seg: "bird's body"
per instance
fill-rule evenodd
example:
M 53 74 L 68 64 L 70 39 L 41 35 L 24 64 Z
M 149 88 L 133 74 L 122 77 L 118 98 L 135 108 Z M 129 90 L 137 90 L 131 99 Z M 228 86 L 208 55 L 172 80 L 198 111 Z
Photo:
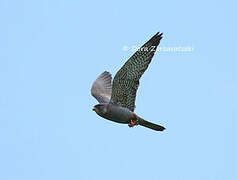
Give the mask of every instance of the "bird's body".
M 100 116 L 107 119 L 118 123 L 129 124 L 130 120 L 134 117 L 134 113 L 129 110 L 129 109 L 115 104 L 109 103 L 107 104 L 100 104 L 98 105 L 102 107 L 98 107 L 97 105 L 98 110 L 99 108 L 103 109 L 100 111 L 96 111 L 96 107 L 95 109 L 96 113 Z
M 134 113 L 135 105 L 136 93 L 139 85 L 139 81 L 141 77 L 148 67 L 159 43 L 162 38 L 162 33 L 157 33 L 134 54 L 123 66 L 117 73 L 112 84 L 112 78 L 110 73 L 106 71 L 99 76 L 94 82 L 92 86 L 91 91 L 92 95 L 98 100 L 100 104 L 94 106 L 93 110 L 100 116 L 106 119 L 119 123 L 128 124 L 130 128 L 136 125 L 141 125 L 152 129 L 158 131 L 162 131 L 165 129 L 164 127 L 147 121 L 138 116 Z

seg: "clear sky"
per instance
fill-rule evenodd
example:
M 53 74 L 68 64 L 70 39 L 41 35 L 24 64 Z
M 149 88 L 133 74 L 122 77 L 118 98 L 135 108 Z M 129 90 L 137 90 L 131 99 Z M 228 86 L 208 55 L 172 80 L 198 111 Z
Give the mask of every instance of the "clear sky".
M 93 1 L 63 0 L 14 0 L 0 0 L 0 84 L 0 179 L 5 180 L 112 180 L 130 179 L 143 180 L 203 180 L 236 180 L 237 154 L 237 130 L 237 79 L 236 44 L 237 40 L 236 9 L 236 1 L 203 1 L 159 1 L 155 0 L 137 1 Z M 91 109 L 97 102 L 90 94 L 91 85 L 97 76 L 105 70 L 111 72 L 114 76 L 117 71 L 133 53 L 131 50 L 125 51 L 123 47 L 140 46 L 158 31 L 164 32 L 160 47 L 190 46 L 194 50 L 190 52 L 157 52 L 150 66 L 142 78 L 137 96 L 135 112 L 145 119 L 162 125 L 168 128 L 163 133 L 140 127 L 132 128 L 103 119 L 95 114 Z

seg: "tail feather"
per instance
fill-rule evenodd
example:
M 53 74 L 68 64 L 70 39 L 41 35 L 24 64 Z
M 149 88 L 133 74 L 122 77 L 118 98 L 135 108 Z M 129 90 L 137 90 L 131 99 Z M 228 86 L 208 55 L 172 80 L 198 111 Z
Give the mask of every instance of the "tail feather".
M 141 118 L 139 118 L 138 121 L 139 125 L 152 129 L 157 131 L 161 131 L 165 130 L 165 127 L 152 123 Z

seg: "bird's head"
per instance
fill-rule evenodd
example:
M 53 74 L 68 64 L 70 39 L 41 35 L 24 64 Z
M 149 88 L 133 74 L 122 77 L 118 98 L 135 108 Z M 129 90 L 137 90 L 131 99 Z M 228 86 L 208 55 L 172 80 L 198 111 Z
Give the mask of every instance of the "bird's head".
M 106 105 L 102 104 L 98 104 L 93 107 L 93 111 L 94 111 L 99 115 L 103 115 L 107 112 L 107 108 Z

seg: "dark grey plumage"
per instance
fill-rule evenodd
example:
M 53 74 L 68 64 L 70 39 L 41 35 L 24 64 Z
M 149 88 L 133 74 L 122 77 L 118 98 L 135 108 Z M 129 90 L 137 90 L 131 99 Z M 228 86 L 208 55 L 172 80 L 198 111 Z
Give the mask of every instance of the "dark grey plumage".
M 157 33 L 146 43 L 131 57 L 129 59 L 117 73 L 113 81 L 112 90 L 112 94 L 110 102 L 117 104 L 123 107 L 125 107 L 131 110 L 133 112 L 135 108 L 135 104 L 136 94 L 139 84 L 139 80 L 147 68 L 150 63 L 159 44 L 161 39 L 162 39 L 162 33 Z

